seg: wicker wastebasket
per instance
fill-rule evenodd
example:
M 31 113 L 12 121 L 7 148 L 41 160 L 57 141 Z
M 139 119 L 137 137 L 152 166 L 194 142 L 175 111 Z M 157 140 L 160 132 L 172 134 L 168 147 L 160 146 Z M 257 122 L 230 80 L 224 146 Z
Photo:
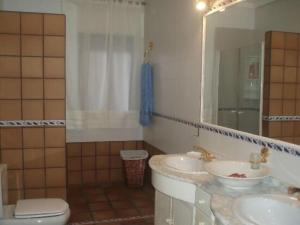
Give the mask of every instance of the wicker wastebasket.
M 126 183 L 128 187 L 142 187 L 144 183 L 144 176 L 147 158 L 148 158 L 148 152 L 144 150 L 121 150 L 120 154 L 124 164 L 124 167 L 126 179 Z

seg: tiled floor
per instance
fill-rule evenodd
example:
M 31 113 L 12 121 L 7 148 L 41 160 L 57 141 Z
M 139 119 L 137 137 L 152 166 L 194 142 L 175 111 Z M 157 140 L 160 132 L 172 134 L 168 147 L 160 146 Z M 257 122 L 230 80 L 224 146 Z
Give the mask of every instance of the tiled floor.
M 111 187 L 78 187 L 68 188 L 68 198 L 67 200 L 70 206 L 71 212 L 71 216 L 69 224 L 90 224 L 123 225 L 153 225 L 154 203 L 154 190 L 150 185 L 146 185 L 145 187 L 137 189 L 128 188 L 123 184 L 118 184 Z

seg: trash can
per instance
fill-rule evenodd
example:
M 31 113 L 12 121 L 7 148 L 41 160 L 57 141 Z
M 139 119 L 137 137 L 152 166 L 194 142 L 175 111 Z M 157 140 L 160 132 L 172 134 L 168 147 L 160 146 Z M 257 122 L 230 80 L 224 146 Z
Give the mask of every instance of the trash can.
M 120 153 L 122 160 L 123 160 L 126 179 L 127 186 L 130 187 L 142 187 L 144 183 L 144 176 L 146 164 L 146 161 L 149 155 L 147 151 L 143 150 L 121 150 Z

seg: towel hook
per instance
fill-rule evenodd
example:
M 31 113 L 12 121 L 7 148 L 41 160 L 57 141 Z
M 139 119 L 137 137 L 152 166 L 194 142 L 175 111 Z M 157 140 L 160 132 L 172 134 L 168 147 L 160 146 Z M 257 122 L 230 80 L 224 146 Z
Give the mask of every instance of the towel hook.
M 148 57 L 149 60 L 149 56 L 151 55 L 152 50 L 154 46 L 154 44 L 152 41 L 148 43 L 148 46 L 144 53 L 144 59 L 145 63 Z

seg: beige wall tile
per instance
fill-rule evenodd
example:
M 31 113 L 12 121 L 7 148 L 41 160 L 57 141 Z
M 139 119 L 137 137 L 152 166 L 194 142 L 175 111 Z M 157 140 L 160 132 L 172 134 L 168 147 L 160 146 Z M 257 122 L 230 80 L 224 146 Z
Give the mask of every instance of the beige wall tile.
M 0 14 L 0 33 L 20 33 L 20 14 L 16 12 L 9 12 L 1 11 Z
M 45 128 L 45 146 L 48 147 L 65 147 L 65 128 Z
M 22 51 L 22 56 L 43 56 L 43 40 L 42 36 L 24 35 L 22 35 L 21 40 L 22 46 L 21 53 Z
M 21 148 L 22 146 L 22 128 L 2 128 L 0 131 L 1 132 L 0 137 L 0 148 L 4 149 L 5 148 Z
M 11 56 L 0 56 L 0 77 L 8 77 L 6 78 L 20 77 L 20 59 L 19 57 Z
M 4 34 L 0 34 L 0 44 L 1 42 L 0 49 L 0 55 L 14 55 L 12 56 L 20 55 L 20 36 L 18 35 L 12 35 Z
M 44 149 L 25 149 L 24 152 L 24 167 L 27 168 L 31 168 L 29 169 L 36 168 L 43 168 L 45 165 L 45 154 Z
M 14 79 L 0 78 L 0 99 L 20 99 L 21 97 L 21 79 Z
M 42 14 L 34 13 L 21 13 L 21 30 L 22 34 L 33 34 L 42 35 L 43 33 L 43 16 Z
M 42 128 L 23 128 L 23 138 L 24 148 L 40 148 L 44 147 L 44 129 Z

